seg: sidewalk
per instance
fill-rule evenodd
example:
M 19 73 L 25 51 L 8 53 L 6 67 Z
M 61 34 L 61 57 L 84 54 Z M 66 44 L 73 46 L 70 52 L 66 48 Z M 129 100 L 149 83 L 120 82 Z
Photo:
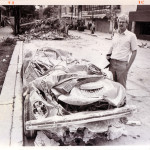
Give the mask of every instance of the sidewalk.
M 23 133 L 22 128 L 23 130 L 22 121 L 22 86 L 20 72 L 21 72 L 22 60 L 22 42 L 17 42 L 17 44 L 14 50 L 10 63 L 8 70 L 6 74 L 5 80 L 3 86 L 0 97 L 0 146 L 22 146 L 23 144 Z

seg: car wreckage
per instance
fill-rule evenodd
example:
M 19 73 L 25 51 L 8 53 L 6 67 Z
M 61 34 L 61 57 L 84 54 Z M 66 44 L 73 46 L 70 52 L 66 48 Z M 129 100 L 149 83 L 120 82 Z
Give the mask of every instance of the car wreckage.
M 41 131 L 50 139 L 52 139 L 57 142 L 61 145 L 75 145 L 74 143 L 78 143 L 77 145 L 80 145 L 81 141 L 88 145 L 88 141 L 97 137 L 104 137 L 110 140 L 110 132 L 107 132 L 112 125 L 115 119 L 127 116 L 131 114 L 136 110 L 135 106 L 130 106 L 126 104 L 126 92 L 124 87 L 120 84 L 114 81 L 108 77 L 107 73 L 89 61 L 84 59 L 79 60 L 74 58 L 71 53 L 58 49 L 50 48 L 45 48 L 39 49 L 33 54 L 32 50 L 25 54 L 22 72 L 23 72 L 23 87 L 24 109 L 24 135 L 28 138 L 33 138 L 37 136 L 37 131 Z M 104 133 L 104 128 L 106 129 Z

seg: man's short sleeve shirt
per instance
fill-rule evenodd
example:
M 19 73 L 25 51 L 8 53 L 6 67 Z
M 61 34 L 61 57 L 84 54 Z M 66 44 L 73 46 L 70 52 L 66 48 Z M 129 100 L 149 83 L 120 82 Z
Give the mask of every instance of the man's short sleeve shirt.
M 125 32 L 121 33 L 121 34 L 117 32 L 114 36 L 113 38 L 112 45 L 112 53 L 111 58 L 114 59 L 122 61 L 128 61 L 129 57 L 132 52 L 132 51 L 137 50 L 137 39 L 135 34 L 127 30 Z

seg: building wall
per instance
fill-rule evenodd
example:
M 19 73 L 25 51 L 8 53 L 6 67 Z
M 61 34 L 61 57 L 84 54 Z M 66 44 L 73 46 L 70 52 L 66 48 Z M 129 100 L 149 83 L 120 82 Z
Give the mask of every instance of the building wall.
M 87 26 L 88 22 L 92 22 L 93 18 L 92 14 L 90 17 L 90 14 L 87 18 L 85 17 L 84 16 L 84 12 L 86 15 L 86 13 L 94 11 L 96 12 L 100 10 L 100 11 L 104 9 L 111 9 L 110 5 L 84 5 L 82 8 L 82 15 L 80 11 L 78 14 L 78 7 L 77 5 L 72 7 L 74 7 L 73 15 L 75 15 L 79 18 L 81 18 L 81 15 L 85 20 L 85 22 Z M 106 33 L 112 32 L 112 27 L 113 25 L 111 21 L 106 17 L 102 18 L 94 18 L 95 23 L 96 27 L 96 31 L 98 31 Z M 128 15 L 130 11 L 136 11 L 137 9 L 137 5 L 120 5 L 120 9 L 121 10 L 117 11 L 117 16 L 118 16 L 122 13 L 124 13 Z M 63 15 L 64 13 L 70 15 L 71 15 L 70 8 L 73 5 L 65 5 L 63 6 L 62 7 L 62 11 Z M 76 12 L 75 14 L 75 10 L 76 8 Z
M 142 6 L 143 5 L 139 6 L 141 5 L 137 6 L 137 10 L 135 11 L 130 12 L 129 16 L 130 22 L 131 25 L 132 23 L 132 27 L 133 31 L 136 35 L 138 39 L 150 40 L 150 5 Z M 135 23 L 135 27 L 134 25 Z
M 137 9 L 137 5 L 121 5 L 120 8 L 121 6 L 121 11 L 122 12 L 118 13 L 118 15 L 122 13 L 125 14 L 129 15 L 129 12 L 132 11 L 136 11 Z
M 108 20 L 109 19 L 103 18 L 105 19 L 95 19 L 96 31 L 107 33 L 109 33 L 110 23 Z
M 149 40 L 150 42 L 150 30 L 148 30 L 145 28 L 145 22 L 136 22 L 135 29 L 135 33 L 138 39 Z M 150 27 L 148 28 L 150 29 Z M 150 23 L 149 24 L 150 26 Z M 144 30 L 145 30 L 145 31 L 144 32 Z

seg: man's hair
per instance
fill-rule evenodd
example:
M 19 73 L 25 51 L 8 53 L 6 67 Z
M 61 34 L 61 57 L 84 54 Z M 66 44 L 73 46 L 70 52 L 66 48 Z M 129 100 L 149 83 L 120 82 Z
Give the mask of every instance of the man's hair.
M 125 20 L 128 25 L 129 23 L 129 19 L 128 15 L 124 14 L 120 14 L 122 15 L 119 15 L 117 20 L 119 23 L 119 19 L 121 19 Z

